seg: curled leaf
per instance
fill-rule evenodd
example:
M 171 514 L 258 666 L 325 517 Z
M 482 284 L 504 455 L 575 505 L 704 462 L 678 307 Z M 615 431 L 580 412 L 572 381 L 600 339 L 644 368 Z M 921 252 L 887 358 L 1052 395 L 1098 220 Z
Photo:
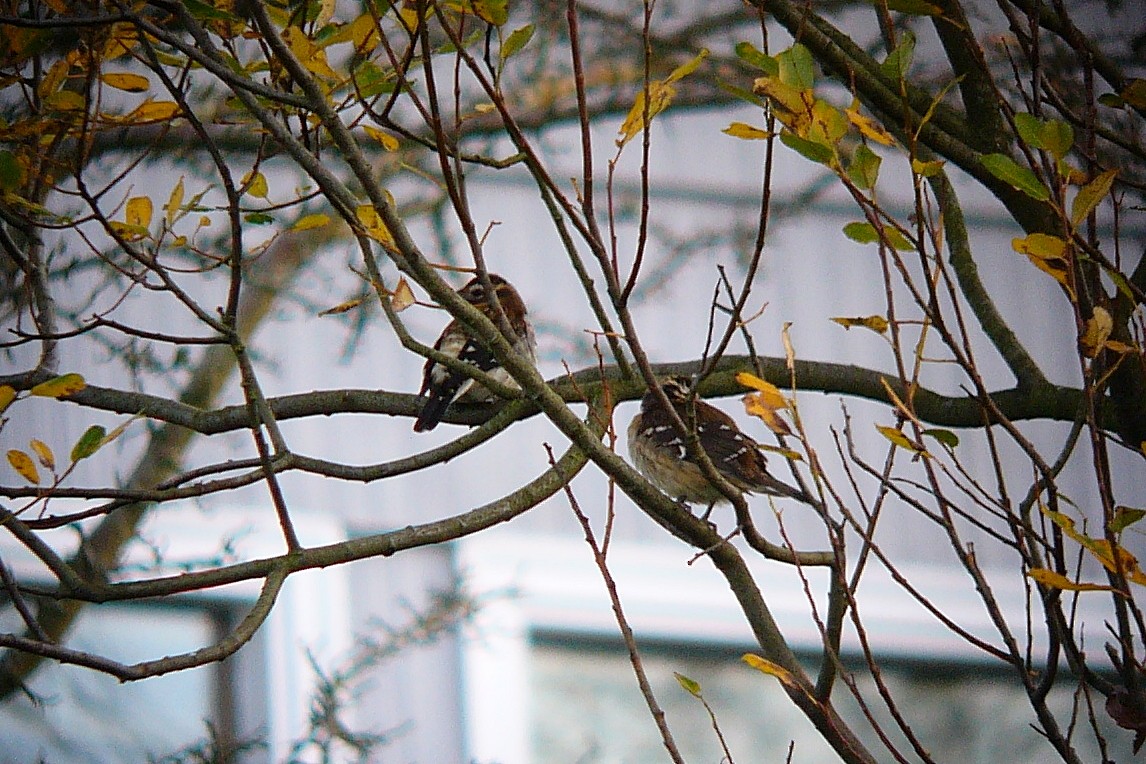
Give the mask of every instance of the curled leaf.
M 1086 323 L 1083 336 L 1079 340 L 1079 346 L 1086 357 L 1093 358 L 1102 350 L 1113 328 L 1113 319 L 1110 313 L 1104 308 L 1099 306 L 1094 308 L 1092 316 Z
M 337 305 L 319 312 L 317 316 L 335 315 L 345 313 L 359 306 L 363 303 L 363 299 L 359 298 L 355 298 L 343 302 Z
M 1032 568 L 1027 574 L 1030 578 L 1044 585 L 1059 589 L 1071 591 L 1115 591 L 1112 586 L 1094 583 L 1076 582 L 1059 573 L 1043 568 Z
M 889 327 L 889 323 L 884 317 L 877 315 L 862 317 L 831 317 L 830 320 L 842 326 L 847 329 L 854 327 L 859 327 L 866 328 L 879 334 L 885 334 Z

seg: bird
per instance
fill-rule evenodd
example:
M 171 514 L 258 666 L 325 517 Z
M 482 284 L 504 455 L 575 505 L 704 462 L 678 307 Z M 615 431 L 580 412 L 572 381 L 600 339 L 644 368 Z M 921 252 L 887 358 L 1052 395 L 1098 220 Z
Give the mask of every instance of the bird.
M 498 307 L 503 313 L 515 337 L 507 337 L 512 343 L 514 351 L 536 365 L 536 341 L 533 328 L 527 317 L 527 309 L 518 291 L 501 276 L 490 273 L 487 278 L 497 297 L 496 306 L 480 276 L 475 277 L 458 290 L 458 295 L 478 309 L 496 325 L 501 326 Z M 483 385 L 463 373 L 429 358 L 425 363 L 419 396 L 425 399 L 413 428 L 416 433 L 435 429 L 451 402 L 488 402 L 496 397 Z M 435 350 L 473 365 L 503 384 L 517 388 L 517 384 L 486 347 L 472 336 L 462 323 L 455 319 L 448 324 L 434 345 Z
M 715 504 L 730 501 L 705 475 L 695 460 L 688 455 L 684 439 L 654 391 L 649 389 L 642 398 L 639 412 L 630 423 L 628 430 L 629 452 L 638 470 L 654 485 L 674 499 L 684 504 L 706 505 L 705 519 Z M 694 408 L 696 432 L 699 442 L 718 473 L 740 493 L 759 493 L 800 498 L 804 493 L 772 477 L 767 470 L 766 459 L 757 442 L 741 431 L 729 415 L 703 400 L 695 399 L 692 403 Z M 688 409 L 692 386 L 690 378 L 672 375 L 659 384 L 669 402 L 687 426 L 690 420 Z

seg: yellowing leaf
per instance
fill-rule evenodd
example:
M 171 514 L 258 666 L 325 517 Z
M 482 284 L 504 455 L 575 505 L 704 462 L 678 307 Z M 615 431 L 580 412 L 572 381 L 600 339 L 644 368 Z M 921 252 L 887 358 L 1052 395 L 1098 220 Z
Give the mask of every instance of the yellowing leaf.
M 854 327 L 859 327 L 866 328 L 879 334 L 883 334 L 887 332 L 889 325 L 888 321 L 884 317 L 877 315 L 862 317 L 831 317 L 830 320 L 842 326 L 847 329 Z
M 895 138 L 877 121 L 860 113 L 860 105 L 858 99 L 853 99 L 852 103 L 844 112 L 849 122 L 859 130 L 866 137 L 883 145 L 890 146 L 895 144 Z
M 105 427 L 97 425 L 92 425 L 82 434 L 73 447 L 70 456 L 71 462 L 77 462 L 92 455 L 103 445 L 106 433 Z
M 329 66 L 326 55 L 325 50 L 308 37 L 299 27 L 289 26 L 283 30 L 282 37 L 301 64 L 312 74 L 322 80 L 330 81 L 339 79 L 339 75 Z
M 125 212 L 125 222 L 128 226 L 146 229 L 150 226 L 153 210 L 153 205 L 151 199 L 146 196 L 137 196 L 128 200 Z
M 534 33 L 535 28 L 533 24 L 528 24 L 513 31 L 504 41 L 499 51 L 499 58 L 504 62 L 525 47 L 531 39 Z
M 47 444 L 37 439 L 32 439 L 29 444 L 31 448 L 36 454 L 39 461 L 46 469 L 55 469 L 55 460 L 53 452 Z
M 345 313 L 353 309 L 358 307 L 363 303 L 363 299 L 359 298 L 355 298 L 341 303 L 337 305 L 319 312 L 319 316 L 335 315 Z
M 171 226 L 174 222 L 180 211 L 183 203 L 184 193 L 184 181 L 182 175 L 173 189 L 165 206 L 165 217 L 167 225 Z
M 100 80 L 105 84 L 113 88 L 129 92 L 146 92 L 150 87 L 150 83 L 147 78 L 138 74 L 125 72 L 123 73 L 105 73 L 100 75 Z
M 912 441 L 900 430 L 894 427 L 876 425 L 876 429 L 886 438 L 896 446 L 922 456 L 929 456 L 928 452 L 923 448 Z
M 619 148 L 624 146 L 634 137 L 644 130 L 647 110 L 647 119 L 650 120 L 666 108 L 675 96 L 676 90 L 673 84 L 696 69 L 709 53 L 708 49 L 702 49 L 693 59 L 678 67 L 663 81 L 653 81 L 648 83 L 648 87 L 639 91 L 619 131 L 621 137 L 615 142 Z
M 1113 587 L 1107 585 L 1092 583 L 1075 582 L 1060 573 L 1043 568 L 1033 568 L 1026 574 L 1032 579 L 1044 585 L 1059 589 L 1071 591 L 1115 591 Z
M 17 392 L 12 386 L 6 385 L 0 385 L 0 413 L 3 413 L 17 397 Z
M 1079 345 L 1085 356 L 1091 358 L 1095 358 L 1105 344 L 1113 328 L 1113 319 L 1111 315 L 1105 308 L 1099 306 L 1094 308 L 1092 316 L 1086 323 L 1084 335 L 1079 339 Z
M 847 175 L 857 187 L 863 190 L 870 190 L 876 185 L 881 165 L 882 159 L 865 144 L 860 143 L 856 148 L 847 169 Z
M 862 244 L 886 241 L 886 244 L 899 251 L 911 251 L 915 249 L 914 244 L 896 229 L 885 225 L 881 228 L 883 237 L 881 240 L 881 231 L 876 229 L 871 223 L 864 221 L 856 221 L 846 224 L 843 228 L 844 234 L 850 239 Z
M 290 230 L 295 231 L 302 231 L 314 229 L 322 227 L 330 223 L 331 219 L 328 215 L 320 213 L 315 213 L 303 216 L 292 225 Z
M 944 160 L 923 161 L 913 157 L 911 164 L 913 172 L 924 177 L 932 177 L 936 175 L 941 171 L 945 164 Z
M 701 697 L 701 686 L 695 681 L 677 672 L 674 672 L 674 676 L 683 689 L 687 692 L 696 697 Z
M 771 134 L 764 130 L 742 122 L 733 122 L 721 132 L 733 137 L 745 140 L 758 140 L 767 139 Z
M 15 449 L 7 450 L 7 459 L 11 466 L 26 480 L 35 485 L 39 485 L 40 481 L 40 477 L 35 464 L 31 457 L 25 452 Z
M 366 124 L 363 129 L 367 135 L 381 144 L 386 151 L 396 151 L 400 145 L 398 139 L 389 133 L 375 127 Z
M 87 386 L 83 377 L 77 373 L 68 373 L 43 382 L 31 388 L 30 394 L 36 396 L 58 398 L 73 394 L 82 390 Z
M 496 26 L 502 26 L 508 21 L 508 0 L 471 0 L 473 12 L 480 18 L 490 24 Z
M 1079 191 L 1073 200 L 1071 211 L 1071 223 L 1073 227 L 1079 226 L 1101 202 L 1109 192 L 1114 180 L 1119 172 L 1115 168 L 1101 173 Z

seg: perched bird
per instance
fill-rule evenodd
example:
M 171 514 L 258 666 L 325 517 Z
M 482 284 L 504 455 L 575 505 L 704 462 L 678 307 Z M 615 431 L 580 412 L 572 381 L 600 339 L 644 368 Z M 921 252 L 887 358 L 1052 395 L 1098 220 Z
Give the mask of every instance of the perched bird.
M 484 386 L 463 374 L 429 358 L 424 367 L 423 380 L 419 394 L 426 399 L 413 428 L 416 432 L 428 431 L 436 427 L 450 403 L 459 400 L 466 402 L 483 402 L 493 400 L 495 396 Z M 456 318 L 444 330 L 433 347 L 440 352 L 471 364 L 488 373 L 499 382 L 515 387 L 516 383 L 486 347 L 472 337 Z M 511 339 L 515 352 L 535 364 L 536 342 L 533 329 L 528 320 L 524 303 L 516 289 L 500 276 L 488 273 L 489 281 L 496 293 L 497 302 L 515 336 Z M 475 277 L 459 290 L 459 295 L 482 312 L 496 325 L 501 325 L 498 310 L 479 277 Z
M 698 464 L 687 455 L 684 441 L 658 397 L 650 389 L 642 398 L 640 411 L 633 419 L 628 429 L 629 450 L 636 467 L 656 486 L 673 498 L 685 503 L 707 505 L 709 512 L 715 504 L 729 500 L 705 475 Z M 733 419 L 722 411 L 700 399 L 693 402 L 698 441 L 718 472 L 739 492 L 801 497 L 802 492 L 775 479 L 767 471 L 765 457 L 754 440 L 739 430 Z M 663 381 L 661 388 L 681 419 L 689 424 L 688 401 L 691 390 L 690 379 L 675 376 Z

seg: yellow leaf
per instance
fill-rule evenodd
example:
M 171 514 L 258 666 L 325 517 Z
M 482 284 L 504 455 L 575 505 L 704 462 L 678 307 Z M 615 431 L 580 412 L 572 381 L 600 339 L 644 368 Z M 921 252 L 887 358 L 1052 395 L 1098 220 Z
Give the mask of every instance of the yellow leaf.
M 1024 238 L 1016 238 L 1012 240 L 1012 246 L 1015 251 L 1025 255 L 1035 266 L 1049 275 L 1061 284 L 1067 291 L 1073 302 L 1075 298 L 1075 293 L 1071 285 L 1068 270 L 1068 264 L 1065 257 L 1066 244 L 1060 237 L 1040 233 L 1033 233 Z
M 772 432 L 781 435 L 791 435 L 791 430 L 787 423 L 779 416 L 778 409 L 768 404 L 768 396 L 764 393 L 751 393 L 744 396 L 742 400 L 747 414 L 760 418 Z
M 1099 306 L 1094 308 L 1093 315 L 1086 323 L 1085 332 L 1079 340 L 1080 347 L 1086 357 L 1094 358 L 1104 346 L 1113 328 L 1113 318 L 1107 310 Z
M 1112 586 L 1093 583 L 1074 582 L 1062 574 L 1043 568 L 1035 568 L 1028 571 L 1027 575 L 1034 580 L 1044 585 L 1059 589 L 1073 591 L 1116 591 Z
M 31 395 L 43 397 L 58 398 L 73 394 L 82 390 L 87 386 L 83 377 L 77 373 L 68 373 L 46 381 L 35 386 L 29 391 Z
M 266 177 L 260 172 L 252 170 L 243 180 L 243 184 L 246 188 L 246 193 L 254 197 L 266 199 L 269 191 L 268 183 Z
M 325 50 L 313 42 L 302 30 L 297 27 L 290 26 L 283 30 L 282 37 L 301 64 L 312 74 L 319 78 L 327 80 L 336 80 L 340 77 L 328 64 Z
M 399 140 L 387 132 L 372 126 L 367 125 L 363 127 L 364 131 L 367 135 L 381 144 L 386 151 L 396 151 L 399 147 Z
M 23 477 L 29 482 L 35 485 L 40 485 L 40 477 L 34 462 L 30 456 L 24 452 L 16 449 L 12 449 L 7 452 L 7 458 L 11 466 Z
M 122 72 L 120 73 L 105 73 L 100 76 L 100 80 L 105 84 L 113 88 L 129 92 L 146 92 L 150 87 L 150 83 L 147 78 L 139 74 Z
M 0 385 L 0 413 L 3 413 L 17 397 L 17 393 L 15 389 L 8 385 Z
M 54 455 L 49 446 L 43 442 L 37 439 L 32 439 L 29 444 L 31 448 L 36 454 L 41 464 L 48 469 L 55 469 L 55 460 Z
M 648 83 L 648 87 L 638 92 L 634 102 L 619 131 L 622 137 L 616 140 L 617 147 L 622 147 L 630 140 L 644 130 L 646 114 L 649 120 L 662 111 L 670 104 L 676 93 L 676 89 L 673 84 L 694 71 L 709 54 L 708 49 L 702 49 L 694 58 L 678 67 L 663 81 L 653 81 Z M 646 110 L 646 98 L 648 103 Z
M 776 409 L 790 407 L 791 403 L 776 386 L 750 373 L 744 372 L 738 372 L 735 377 L 736 381 L 741 385 L 759 391 L 763 396 L 765 404 Z
M 771 134 L 764 130 L 742 122 L 733 122 L 721 132 L 736 138 L 747 140 L 758 140 L 767 139 Z
M 331 219 L 328 215 L 319 213 L 304 215 L 291 226 L 290 230 L 297 231 L 302 231 L 314 229 L 322 227 L 330 223 Z
M 1073 227 L 1078 227 L 1101 202 L 1109 192 L 1114 180 L 1119 172 L 1115 169 L 1111 169 L 1101 173 L 1079 191 L 1072 202 L 1071 223 Z
M 751 653 L 748 653 L 742 656 L 742 660 L 751 667 L 763 673 L 775 677 L 788 687 L 799 687 L 799 684 L 790 671 L 769 660 Z
M 135 109 L 121 121 L 135 125 L 152 122 L 168 122 L 180 114 L 180 108 L 177 103 L 170 101 L 162 101 L 158 102 L 150 101 Z
M 416 300 L 415 296 L 405 277 L 401 277 L 390 297 L 392 309 L 397 313 L 402 311 L 415 304 Z
M 184 181 L 182 175 L 173 189 L 165 206 L 165 212 L 167 225 L 171 226 L 174 222 L 182 206 L 184 195 Z
M 896 446 L 922 456 L 929 456 L 928 452 L 923 448 L 909 439 L 902 431 L 894 427 L 876 425 L 876 429 L 886 438 Z
M 1094 539 L 1077 530 L 1074 521 L 1069 517 L 1061 513 L 1053 511 L 1044 506 L 1040 506 L 1040 510 L 1058 526 L 1064 533 L 1083 547 L 1101 564 L 1108 570 L 1113 571 L 1121 570 L 1126 579 L 1140 585 L 1146 586 L 1146 575 L 1140 568 L 1137 558 L 1125 548 L 1116 545 L 1112 547 L 1106 539 Z
M 801 89 L 783 82 L 777 77 L 766 76 L 758 78 L 754 81 L 753 92 L 768 99 L 772 107 L 772 113 L 783 125 L 799 136 L 806 136 L 811 119 L 811 111 L 815 98 L 811 90 Z
M 125 222 L 128 226 L 146 229 L 150 226 L 153 211 L 153 207 L 151 199 L 145 196 L 138 196 L 128 200 L 125 212 Z
M 880 123 L 860 113 L 859 99 L 853 99 L 852 103 L 844 112 L 849 122 L 859 130 L 866 137 L 883 145 L 890 146 L 895 145 L 895 139 Z
M 396 245 L 392 236 L 382 219 L 372 204 L 361 204 L 356 210 L 356 215 L 368 236 L 381 244 L 385 247 L 393 249 Z
M 883 334 L 887 332 L 889 325 L 888 321 L 884 317 L 877 315 L 863 317 L 831 317 L 830 320 L 842 326 L 847 329 L 854 327 L 859 327 L 866 328 L 879 334 Z

